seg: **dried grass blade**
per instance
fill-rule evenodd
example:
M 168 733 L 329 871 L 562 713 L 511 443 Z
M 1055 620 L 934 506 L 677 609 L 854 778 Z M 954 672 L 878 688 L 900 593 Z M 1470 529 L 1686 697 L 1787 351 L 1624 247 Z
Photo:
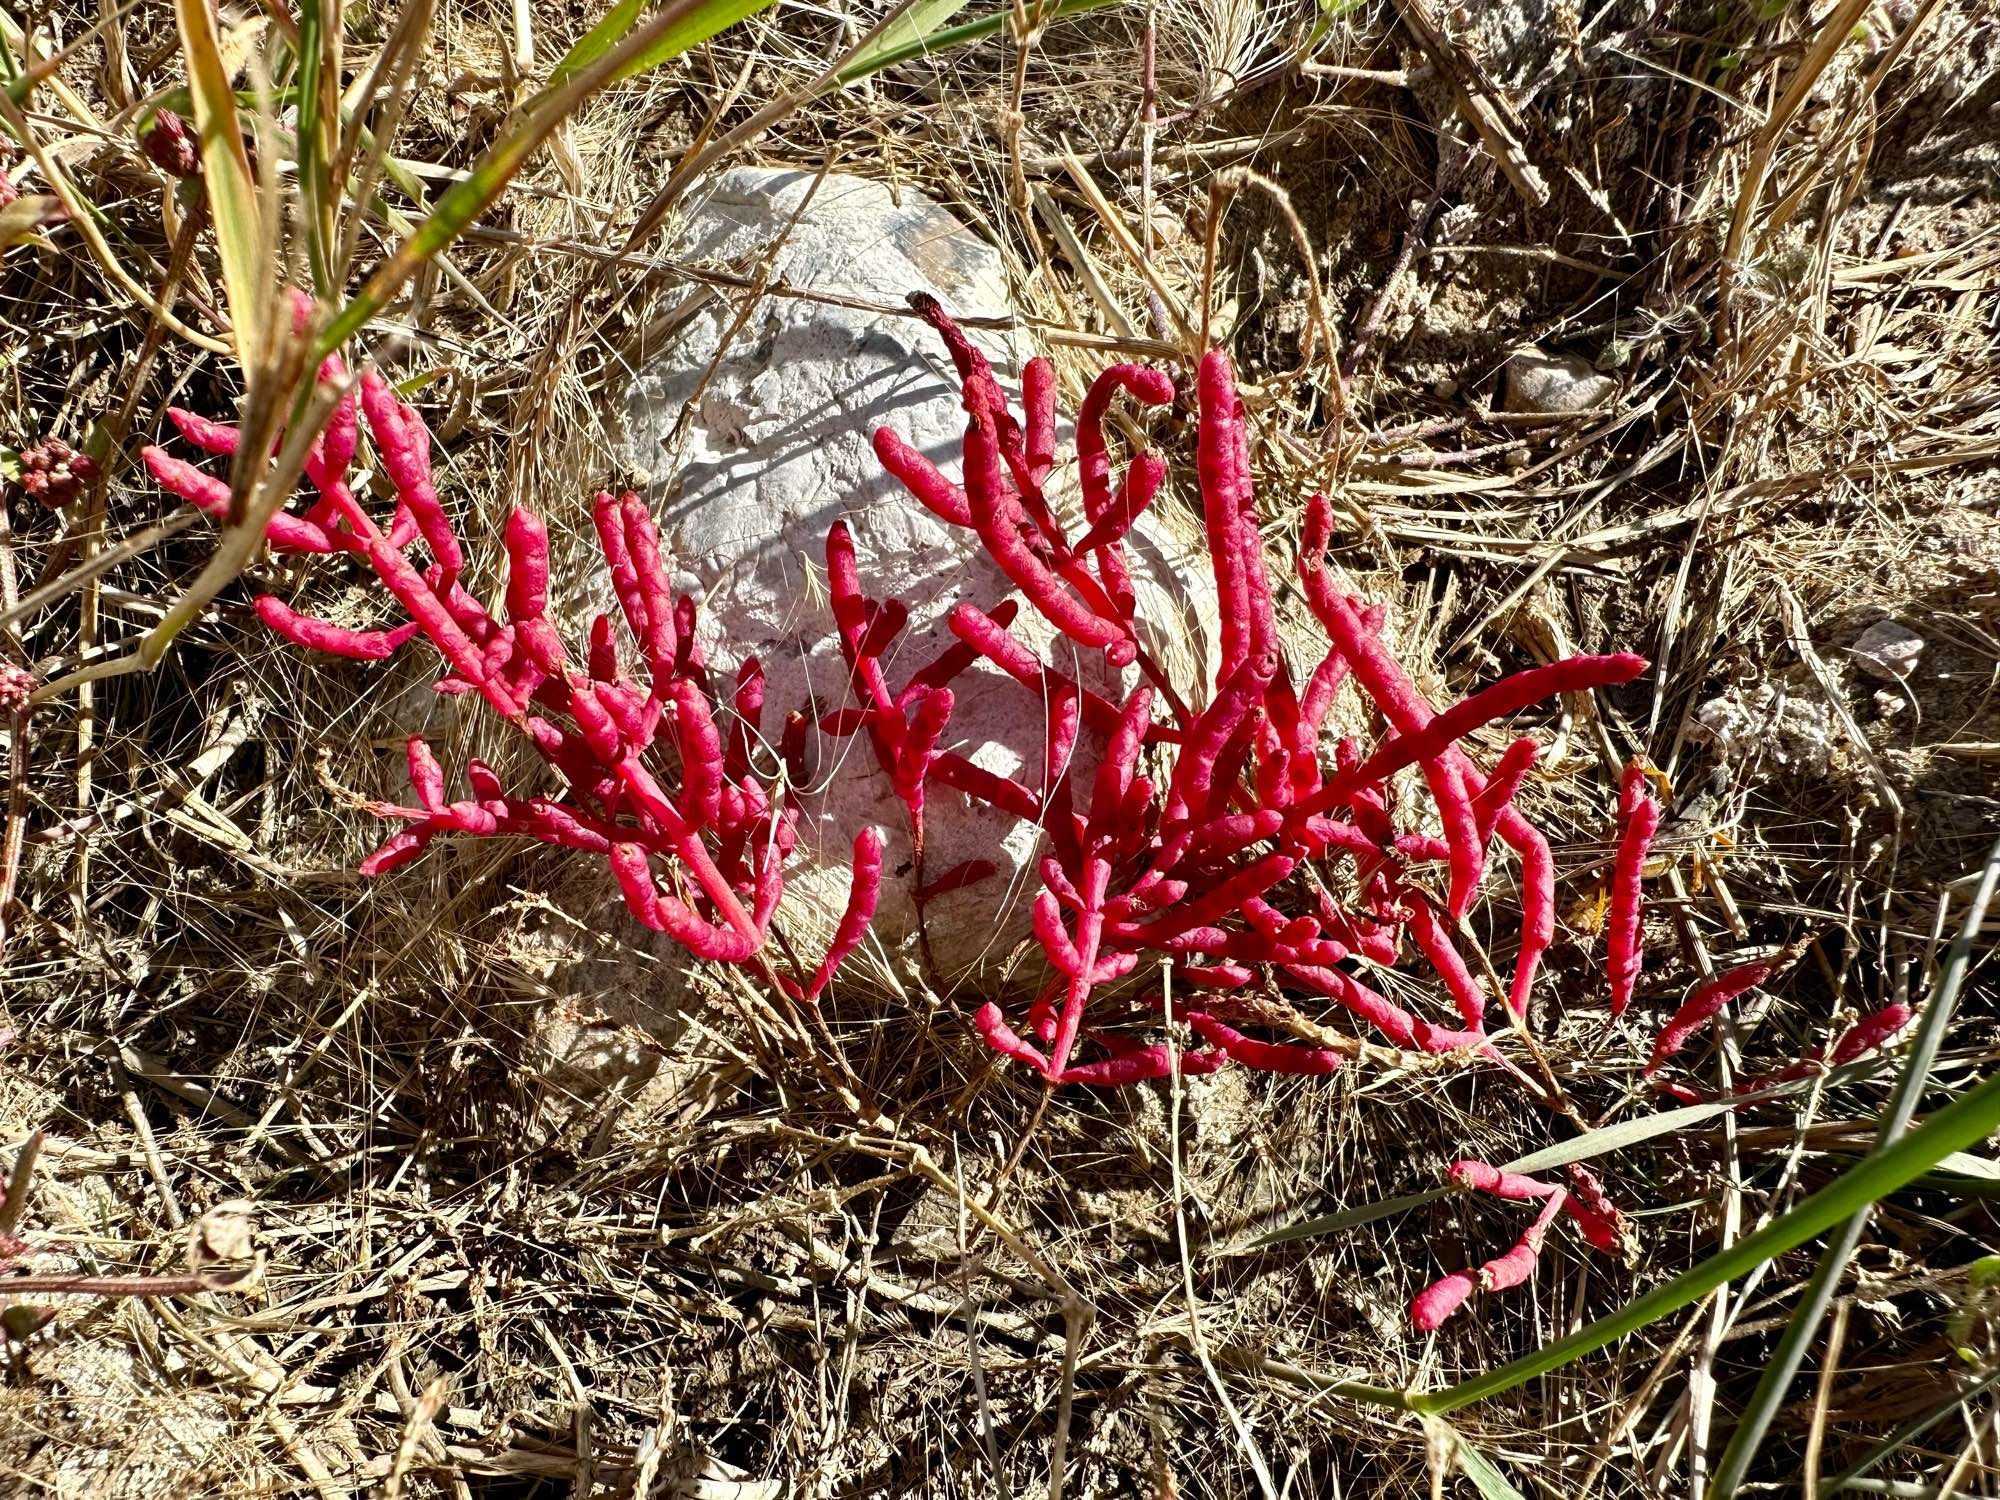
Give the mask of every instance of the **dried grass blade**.
M 492 204 L 543 141 L 596 90 L 678 55 L 735 21 L 764 8 L 771 0 L 673 0 L 638 30 L 599 46 L 588 65 L 566 72 L 531 103 L 525 119 L 484 154 L 476 166 L 441 197 L 435 212 L 404 240 L 320 336 L 315 351 L 317 357 L 334 351 L 381 309 L 419 268 L 440 253 Z M 179 5 L 199 4 L 199 0 L 176 0 Z

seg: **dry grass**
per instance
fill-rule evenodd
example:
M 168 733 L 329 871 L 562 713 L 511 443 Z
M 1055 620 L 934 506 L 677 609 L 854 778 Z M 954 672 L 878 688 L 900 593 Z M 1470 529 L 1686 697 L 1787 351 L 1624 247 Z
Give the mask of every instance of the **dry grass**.
M 1882 1086 L 1849 1087 L 1627 1153 L 1606 1174 L 1644 1231 L 1635 1267 L 1555 1250 L 1536 1287 L 1425 1340 L 1407 1332 L 1406 1299 L 1504 1234 L 1501 1215 L 1447 1202 L 1255 1254 L 1254 1230 L 1426 1188 L 1455 1154 L 1502 1160 L 1567 1133 L 1502 1075 L 1375 1067 L 1305 1082 L 1228 1072 L 1180 1092 L 1044 1097 L 987 1057 L 950 1003 L 916 983 L 843 1002 L 833 1028 L 850 1067 L 902 1122 L 889 1140 L 801 1069 L 767 1069 L 764 1025 L 720 977 L 666 1020 L 642 992 L 674 960 L 550 853 L 468 843 L 372 886 L 349 873 L 371 834 L 325 784 L 388 784 L 411 711 L 407 674 L 316 665 L 272 646 L 227 592 L 160 667 L 51 702 L 11 735 L 24 852 L 0 975 L 0 1140 L 49 1132 L 30 1218 L 41 1270 L 174 1272 L 192 1222 L 231 1199 L 253 1202 L 267 1264 L 260 1294 L 62 1303 L 51 1325 L 7 1346 L 0 1469 L 23 1494 L 802 1495 L 1035 1493 L 1061 1444 L 1076 1493 L 1344 1495 L 1469 1492 L 1407 1417 L 1311 1394 L 1311 1373 L 1421 1386 L 1487 1367 L 1609 1308 L 1787 1204 L 1863 1149 Z M 1809 29 L 1783 7 L 1530 6 L 1478 15 L 1451 58 L 1511 113 L 1546 206 L 1498 170 L 1394 3 L 1358 9 L 1302 75 L 1303 8 L 1213 1 L 1158 9 L 1159 129 L 1141 126 L 1138 7 L 1051 30 L 1025 61 L 1000 40 L 880 78 L 792 119 L 747 155 L 875 175 L 931 192 L 1003 251 L 1021 317 L 1077 382 L 1114 348 L 1173 355 L 1204 327 L 1235 344 L 1249 384 L 1269 523 L 1282 533 L 1313 485 L 1332 485 L 1353 516 L 1339 560 L 1395 612 L 1402 650 L 1458 685 L 1561 651 L 1635 645 L 1661 665 L 1591 718 L 1564 719 L 1535 799 L 1565 876 L 1542 1046 L 1584 1115 L 1630 1107 L 1634 1042 L 1602 1013 L 1593 920 L 1615 766 L 1640 750 L 1675 784 L 1674 865 L 1659 877 L 1648 1008 L 1736 954 L 1813 936 L 1782 997 L 1738 1015 L 1712 1065 L 1719 1076 L 1796 1055 L 1847 1014 L 1925 988 L 1955 890 L 1995 837 L 2000 618 L 1996 37 L 1977 0 L 1876 5 L 1792 109 Z M 608 419 L 653 318 L 714 268 L 676 264 L 669 232 L 607 261 L 689 144 L 818 70 L 845 35 L 834 11 L 789 7 L 587 107 L 482 227 L 418 282 L 371 343 L 425 389 L 474 551 L 516 500 L 565 524 L 619 461 Z M 1680 1321 L 1463 1415 L 1524 1490 L 1560 1496 L 1694 1494 L 1812 1262 L 1794 1256 Z M 1836 1379 L 1801 1383 L 1758 1472 L 1791 1494 L 1807 1448 L 1831 1471 L 1952 1390 L 1945 1322 L 1995 1227 L 1981 1201 L 1914 1193 L 1880 1212 L 1846 1288 Z M 220 411 L 235 392 L 228 364 L 173 337 L 150 349 L 145 312 L 62 232 L 5 256 L 0 441 L 82 433 L 132 401 L 131 454 L 169 400 Z M 62 68 L 79 110 L 44 92 L 33 117 L 134 268 L 166 265 L 165 187 L 112 123 L 133 100 L 177 80 L 170 10 L 145 0 Z M 523 94 L 512 8 L 443 9 L 398 153 L 436 175 L 465 167 Z M 212 541 L 201 528 L 169 536 L 10 624 L 2 650 L 50 677 L 132 642 L 199 567 Z M 11 496 L 0 552 L 10 600 L 169 514 L 127 463 L 62 519 Z M 1600 358 L 1618 385 L 1598 410 L 1529 420 L 1499 409 L 1506 352 L 1523 341 Z M 1994 1492 L 1990 1396 L 1932 1430 L 1889 1471 Z M 1885 615 L 1927 637 L 1920 676 L 1892 689 L 1857 676 L 1846 646 Z M 1766 689 L 1764 714 L 1820 727 L 1817 755 L 1760 728 L 1722 755 L 1701 710 Z M 1960 1084 L 1994 1057 L 1989 963 L 1943 1056 L 1940 1084 Z M 500 753 L 469 715 L 423 708 L 450 751 Z M 534 7 L 542 68 L 591 18 Z M 190 319 L 218 296 L 198 255 L 181 299 Z

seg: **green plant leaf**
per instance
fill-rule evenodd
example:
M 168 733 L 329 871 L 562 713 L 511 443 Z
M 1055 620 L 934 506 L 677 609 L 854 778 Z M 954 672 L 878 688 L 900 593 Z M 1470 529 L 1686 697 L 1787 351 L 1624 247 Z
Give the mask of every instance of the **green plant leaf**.
M 214 13 L 206 0 L 173 0 L 188 78 L 188 87 L 237 356 L 247 373 L 261 369 L 267 348 L 267 311 L 272 301 L 272 281 L 264 264 L 266 239 L 261 206 L 238 121 L 235 98 L 221 54 Z
M 1485 1500 L 1524 1500 L 1522 1494 L 1496 1465 L 1447 1422 L 1437 1416 L 1425 1416 L 1424 1426 L 1432 1441 L 1449 1445 L 1454 1464 Z
M 324 299 L 335 291 L 332 263 L 334 214 L 339 195 L 331 176 L 333 159 L 337 151 L 338 100 L 332 95 L 336 83 L 338 38 L 331 34 L 323 0 L 300 0 L 298 23 L 297 140 L 295 151 L 300 192 L 304 205 L 304 234 L 315 293 Z
M 710 0 L 691 7 L 685 20 L 665 30 L 658 40 L 612 73 L 606 82 L 624 81 L 674 59 L 733 24 L 767 8 L 773 0 Z M 630 33 L 646 8 L 647 0 L 618 0 L 617 4 L 559 60 L 535 103 L 545 98 L 597 62 Z
M 1351 1208 L 1272 1230 L 1244 1244 L 1231 1253 L 1247 1253 L 1302 1239 L 1333 1233 L 1421 1207 L 1445 1196 L 1449 1189 L 1436 1188 Z
M 906 57 L 925 51 L 935 35 L 969 0 L 913 0 L 912 4 L 853 56 L 844 72 L 860 78 L 888 65 L 877 60 L 895 53 Z
M 591 65 L 628 33 L 645 9 L 646 0 L 620 0 L 557 62 L 544 86 L 543 94 L 553 90 Z
M 1013 18 L 1012 8 L 1005 7 L 978 18 L 939 29 L 887 48 L 869 47 L 840 72 L 837 82 L 846 85 L 906 61 L 984 39 L 1000 32 Z M 1124 4 L 1127 0 L 1061 0 L 1041 17 L 1042 26 Z

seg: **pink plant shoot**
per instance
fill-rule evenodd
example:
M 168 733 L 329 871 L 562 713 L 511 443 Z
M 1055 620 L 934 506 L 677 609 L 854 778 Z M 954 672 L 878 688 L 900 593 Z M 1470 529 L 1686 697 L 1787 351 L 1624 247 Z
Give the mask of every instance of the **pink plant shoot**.
M 273 551 L 358 556 L 402 616 L 367 627 L 318 619 L 271 595 L 255 606 L 267 628 L 296 646 L 369 662 L 390 658 L 421 635 L 444 660 L 437 691 L 474 697 L 527 738 L 549 769 L 548 790 L 512 793 L 478 760 L 452 781 L 422 738 L 406 746 L 410 801 L 373 806 L 403 826 L 361 865 L 372 876 L 409 864 L 440 838 L 512 836 L 582 851 L 602 860 L 633 916 L 705 960 L 741 966 L 793 1003 L 816 1004 L 866 935 L 889 875 L 876 829 L 854 833 L 851 893 L 822 959 L 807 970 L 771 939 L 797 834 L 786 782 L 804 780 L 808 732 L 860 739 L 891 784 L 909 822 L 920 939 L 924 901 L 992 875 L 985 861 L 927 871 L 925 833 L 941 788 L 994 806 L 1043 832 L 1031 913 L 1042 968 L 1024 1006 L 995 996 L 970 1018 L 988 1048 L 1054 1086 L 1119 1086 L 1236 1064 L 1272 1074 L 1327 1075 L 1379 1045 L 1433 1055 L 1441 1066 L 1504 1059 L 1488 1030 L 1492 1015 L 1525 1026 L 1555 928 L 1555 865 L 1548 841 L 1518 803 L 1539 752 L 1519 732 L 1483 767 L 1468 737 L 1558 697 L 1630 683 L 1647 665 L 1633 653 L 1573 657 L 1520 671 L 1439 709 L 1391 651 L 1385 607 L 1353 595 L 1326 560 L 1334 512 L 1313 496 L 1289 571 L 1324 642 L 1296 642 L 1278 626 L 1274 558 L 1252 473 L 1249 423 L 1227 354 L 1211 350 L 1195 369 L 1196 477 L 1221 636 L 1214 679 L 1190 686 L 1168 679 L 1139 616 L 1125 545 L 1163 490 L 1167 465 L 1143 449 L 1116 466 L 1106 423 L 1120 402 L 1136 417 L 1177 399 L 1164 371 L 1116 364 L 1089 386 L 1076 419 L 1076 501 L 1057 491 L 1056 372 L 1030 361 L 1017 418 L 990 364 L 933 300 L 911 302 L 943 339 L 962 385 L 965 434 L 955 477 L 884 428 L 873 448 L 917 504 L 970 535 L 1011 584 L 1014 598 L 959 601 L 947 616 L 953 644 L 896 682 L 885 666 L 911 615 L 904 600 L 871 598 L 855 538 L 840 524 L 824 539 L 834 638 L 846 671 L 843 703 L 767 706 L 760 665 L 706 661 L 691 599 L 675 595 L 661 534 L 636 494 L 598 494 L 592 521 L 619 608 L 568 645 L 550 616 L 549 538 L 538 516 L 517 509 L 505 523 L 506 582 L 497 603 L 469 588 L 466 550 L 435 489 L 423 420 L 373 371 L 338 404 L 306 467 L 316 499 L 271 521 Z M 1539 1218 L 1504 1256 L 1429 1289 L 1412 1312 L 1431 1328 L 1475 1290 L 1516 1286 L 1529 1275 L 1551 1224 L 1566 1214 L 1591 1246 L 1613 1251 L 1627 1231 L 1602 1189 L 1564 1188 L 1462 1162 L 1454 1177 L 1472 1190 L 1541 1206 Z M 981 660 L 1000 670 L 1046 727 L 1040 766 L 1003 777 L 953 747 L 961 674 Z M 154 447 L 144 459 L 161 486 L 205 511 L 227 513 L 226 483 Z M 380 522 L 353 492 L 348 475 L 364 433 L 396 499 Z M 1387 728 L 1372 745 L 1329 733 L 1334 706 L 1350 690 Z M 1032 609 L 1093 679 L 1060 670 L 1014 632 Z M 202 453 L 232 454 L 236 429 L 174 410 L 173 424 Z M 782 778 L 761 780 L 751 749 L 773 719 Z M 1350 1038 L 1327 1025 L 1328 1007 L 1364 1031 Z M 1474 948 L 1466 922 L 1484 903 L 1484 941 Z M 1168 1012 L 1193 1040 L 1183 1047 L 1158 1024 Z
M 1642 902 L 1643 874 L 1650 846 L 1661 820 L 1661 808 L 1646 792 L 1646 770 L 1636 759 L 1623 768 L 1619 796 L 1619 834 L 1611 884 L 1607 939 L 1607 967 L 1610 986 L 1610 1007 L 1613 1018 L 1623 1014 L 1632 997 L 1640 967 L 1643 929 Z
M 1525 919 L 1508 1000 L 1525 1013 L 1539 959 L 1554 936 L 1554 875 L 1546 841 L 1513 803 L 1536 755 L 1533 740 L 1509 748 L 1487 776 L 1462 748 L 1466 735 L 1556 696 L 1629 682 L 1646 667 L 1635 654 L 1574 658 L 1519 672 L 1438 713 L 1423 698 L 1381 641 L 1382 611 L 1338 591 L 1320 558 L 1331 532 L 1330 507 L 1314 500 L 1298 565 L 1306 596 L 1330 643 L 1303 683 L 1291 673 L 1276 620 L 1268 550 L 1251 471 L 1248 423 L 1226 354 L 1211 351 L 1196 369 L 1197 475 L 1221 633 L 1216 679 L 1185 702 L 1149 655 L 1120 544 L 1161 487 L 1163 466 L 1142 450 L 1116 475 L 1103 428 L 1118 397 L 1157 407 L 1175 398 L 1165 374 L 1136 365 L 1115 365 L 1094 381 L 1078 414 L 1076 448 L 1081 530 L 1065 526 L 1060 499 L 1045 488 L 1054 470 L 1047 366 L 1029 364 L 1021 417 L 1009 413 L 990 365 L 931 300 L 912 300 L 944 338 L 963 385 L 967 428 L 957 478 L 944 473 L 886 428 L 874 434 L 876 453 L 916 500 L 947 523 L 971 529 L 1030 607 L 1065 638 L 1138 675 L 1120 704 L 1081 685 L 1021 644 L 1000 612 L 961 602 L 950 618 L 956 639 L 1038 698 L 1051 733 L 1041 784 L 998 778 L 928 749 L 931 777 L 1041 824 L 1049 838 L 1033 925 L 1049 974 L 1020 1022 L 993 1001 L 974 1020 L 991 1047 L 1055 1083 L 1133 1082 L 1172 1066 L 1166 1046 L 1140 1044 L 1093 1023 L 1096 997 L 1169 961 L 1195 997 L 1176 1009 L 1202 1044 L 1182 1061 L 1204 1069 L 1225 1058 L 1269 1072 L 1327 1073 L 1342 1065 L 1343 1052 L 1291 1036 L 1272 1038 L 1269 1006 L 1232 997 L 1261 984 L 1290 999 L 1336 1003 L 1401 1048 L 1485 1055 L 1490 998 L 1455 933 L 1484 888 L 1494 836 L 1521 856 Z M 858 644 L 892 606 L 853 598 L 829 555 L 856 708 L 826 721 L 839 732 L 870 734 L 883 766 L 906 783 L 914 735 L 913 685 L 894 691 Z M 1398 965 L 1404 935 L 1426 964 L 1451 1021 L 1412 1014 L 1365 983 L 1352 962 Z M 1323 746 L 1323 727 L 1339 692 L 1351 682 L 1382 712 L 1393 733 L 1372 751 Z M 1393 827 L 1391 780 L 1412 766 L 1431 795 L 1442 838 Z M 1067 771 L 1080 726 L 1105 738 L 1105 754 L 1086 790 Z M 1330 901 L 1334 865 L 1347 862 L 1360 907 Z M 1444 866 L 1441 901 L 1417 867 Z M 1108 1054 L 1101 1065 L 1081 1058 L 1086 1045 Z

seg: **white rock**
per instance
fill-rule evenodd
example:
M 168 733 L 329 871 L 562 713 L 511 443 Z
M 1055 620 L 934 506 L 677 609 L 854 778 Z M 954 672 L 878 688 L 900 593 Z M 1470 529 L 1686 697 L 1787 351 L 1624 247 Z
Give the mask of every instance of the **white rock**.
M 1925 638 L 1894 620 L 1885 619 L 1869 626 L 1852 644 L 1850 651 L 1859 670 L 1879 680 L 1897 682 L 1907 680 L 1918 664 L 1926 644 Z
M 1597 370 L 1588 361 L 1577 356 L 1549 354 L 1532 345 L 1522 345 L 1511 351 L 1507 367 L 1505 409 L 1512 412 L 1529 412 L 1555 415 L 1573 413 L 1606 404 L 1617 388 L 1616 379 Z
M 670 491 L 651 497 L 682 585 L 702 599 L 704 649 L 725 673 L 754 653 L 769 674 L 765 732 L 774 739 L 786 711 L 815 702 L 828 711 L 849 701 L 824 588 L 824 541 L 831 523 L 844 517 L 854 533 L 867 595 L 904 601 L 912 618 L 889 663 L 892 688 L 953 641 L 944 619 L 960 599 L 991 608 L 1011 591 L 968 532 L 939 523 L 881 471 L 869 445 L 873 428 L 885 424 L 954 473 L 964 420 L 950 366 L 935 335 L 916 319 L 781 295 L 764 299 L 717 360 L 736 308 L 717 298 L 688 316 L 674 343 L 636 381 L 625 411 L 630 460 L 641 469 L 673 477 Z M 789 170 L 744 168 L 722 174 L 676 249 L 681 258 L 751 271 L 777 248 L 773 271 L 788 286 L 899 309 L 910 290 L 930 289 L 956 318 L 1004 316 L 1010 308 L 998 255 L 921 194 L 864 179 Z M 871 822 L 890 838 L 877 937 L 894 947 L 915 930 L 908 819 L 863 739 L 818 743 L 781 919 L 798 949 L 811 954 L 845 902 L 852 835 Z M 998 876 L 932 902 L 926 917 L 935 957 L 947 974 L 1004 954 L 1027 929 L 1021 878 L 1038 856 L 1039 833 L 942 787 L 932 789 L 926 836 L 928 876 L 973 858 L 996 862 Z M 1033 696 L 983 664 L 959 679 L 947 745 L 989 769 L 1037 784 L 1042 753 L 1043 717 Z M 1206 630 L 1181 580 L 1165 530 L 1153 525 L 1133 539 L 1133 573 L 1156 655 L 1183 668 L 1207 660 Z M 1032 348 L 1021 338 L 973 330 L 1009 390 Z M 1049 657 L 1109 690 L 1105 667 L 1058 640 Z M 1039 651 L 1052 634 L 1025 609 L 1015 634 Z M 1083 775 L 1096 758 L 1088 743 L 1078 751 Z M 678 454 L 667 449 L 687 409 Z

